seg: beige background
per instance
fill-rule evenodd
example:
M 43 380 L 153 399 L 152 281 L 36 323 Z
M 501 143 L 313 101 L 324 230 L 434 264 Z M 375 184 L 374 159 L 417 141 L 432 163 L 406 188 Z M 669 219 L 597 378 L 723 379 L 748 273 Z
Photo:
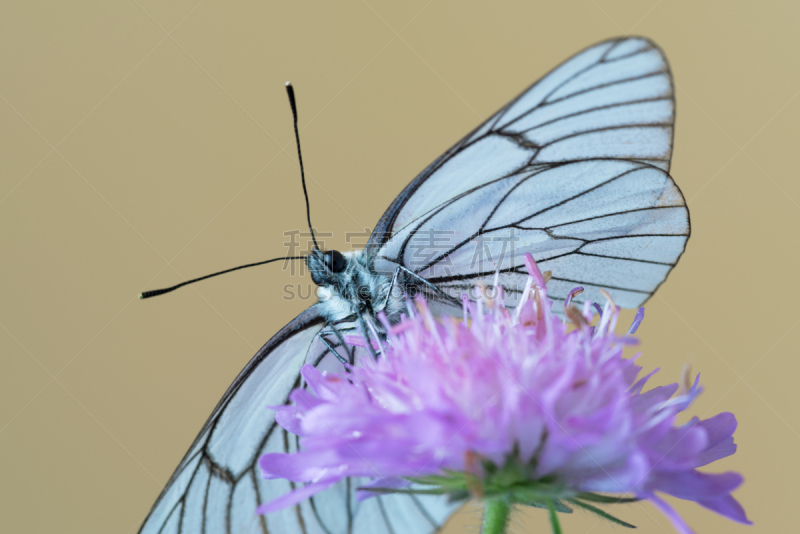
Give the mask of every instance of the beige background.
M 692 411 L 706 417 L 726 409 L 738 414 L 740 451 L 717 467 L 744 472 L 746 483 L 736 494 L 757 526 L 746 529 L 688 502 L 675 504 L 698 532 L 788 532 L 796 526 L 796 481 L 800 479 L 798 387 L 799 310 L 797 290 L 800 181 L 796 178 L 800 116 L 800 3 L 635 1 L 533 2 L 377 1 L 330 2 L 105 0 L 94 2 L 3 2 L 0 11 L 0 452 L 0 532 L 134 532 L 219 397 L 258 347 L 310 302 L 281 300 L 283 284 L 309 284 L 273 265 L 218 278 L 151 301 L 137 301 L 137 292 L 284 253 L 284 231 L 304 228 L 303 202 L 283 81 L 291 79 L 297 88 L 314 224 L 335 234 L 327 245 L 345 248 L 344 234 L 372 227 L 392 199 L 417 172 L 520 90 L 579 49 L 608 37 L 632 33 L 650 36 L 666 50 L 676 78 L 678 115 L 672 173 L 690 205 L 694 232 L 683 259 L 648 307 L 642 333 L 645 367 L 662 367 L 658 383 L 673 382 L 685 361 L 701 372 L 706 389 Z M 672 530 L 654 508 L 644 503 L 616 510 L 646 533 Z M 612 532 L 586 514 L 563 519 L 567 534 Z M 517 517 L 518 531 L 547 531 L 544 513 Z M 460 532 L 478 517 L 473 511 L 454 518 L 447 532 Z

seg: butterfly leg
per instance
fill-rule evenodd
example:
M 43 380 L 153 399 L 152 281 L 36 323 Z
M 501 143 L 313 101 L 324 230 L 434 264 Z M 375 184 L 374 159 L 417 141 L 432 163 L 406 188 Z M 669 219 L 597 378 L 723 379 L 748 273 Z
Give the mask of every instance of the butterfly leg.
M 359 326 L 363 332 L 363 335 L 366 341 L 367 346 L 373 358 L 377 362 L 378 356 L 371 342 L 371 337 L 370 337 L 366 322 L 360 310 L 357 310 Z
M 317 336 L 328 351 L 329 352 L 333 353 L 337 360 L 343 363 L 349 363 L 346 359 L 342 357 L 333 345 L 331 345 L 325 337 L 327 335 L 331 333 L 329 332 L 322 331 L 317 334 Z M 344 346 L 347 351 L 347 347 L 344 343 L 343 339 L 340 346 Z M 352 360 L 352 358 L 348 350 L 348 355 Z
M 461 302 L 456 299 L 452 297 L 432 283 L 410 270 L 401 265 L 396 268 L 395 277 L 396 279 L 399 269 L 422 282 L 424 285 L 433 290 L 433 292 L 456 306 L 461 307 Z M 393 281 L 394 284 L 394 278 Z
M 395 270 L 388 290 L 386 298 L 383 305 L 383 309 L 386 310 L 399 274 L 402 267 L 398 266 Z
M 341 333 L 337 327 L 332 323 L 328 326 L 330 326 L 337 338 L 341 346 L 343 346 L 348 357 L 350 365 L 355 365 L 354 351 L 348 347 Z

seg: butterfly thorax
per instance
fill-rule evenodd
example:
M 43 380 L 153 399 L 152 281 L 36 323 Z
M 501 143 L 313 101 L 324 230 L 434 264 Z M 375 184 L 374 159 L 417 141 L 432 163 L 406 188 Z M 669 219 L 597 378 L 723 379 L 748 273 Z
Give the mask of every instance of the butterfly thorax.
M 318 286 L 317 294 L 319 301 L 317 305 L 320 314 L 330 323 L 356 317 L 359 313 L 367 320 L 380 324 L 376 321 L 378 313 L 383 312 L 392 320 L 398 314 L 402 296 L 397 287 L 392 289 L 390 276 L 374 271 L 368 256 L 364 251 L 345 252 L 314 250 L 308 257 L 307 262 L 312 279 Z M 391 289 L 392 297 L 388 297 Z

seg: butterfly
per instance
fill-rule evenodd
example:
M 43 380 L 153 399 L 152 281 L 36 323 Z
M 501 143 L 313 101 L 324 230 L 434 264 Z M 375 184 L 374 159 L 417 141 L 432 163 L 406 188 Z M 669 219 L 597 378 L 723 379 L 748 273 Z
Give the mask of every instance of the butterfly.
M 304 385 L 299 371 L 304 363 L 342 373 L 342 362 L 369 356 L 344 344 L 342 334 L 355 331 L 366 337 L 381 336 L 380 311 L 396 321 L 413 292 L 422 292 L 443 311 L 457 312 L 461 294 L 478 284 L 504 286 L 507 306 L 515 306 L 527 276 L 522 257 L 530 251 L 543 271 L 552 271 L 547 296 L 562 301 L 576 285 L 585 289 L 573 302 L 601 300 L 601 288 L 610 292 L 618 306 L 638 308 L 659 288 L 683 252 L 690 233 L 689 213 L 682 194 L 669 175 L 675 115 L 673 83 L 667 62 L 659 47 L 645 38 L 620 38 L 599 43 L 573 56 L 515 98 L 427 167 L 396 198 L 378 222 L 364 250 L 344 253 L 314 249 L 306 260 L 320 300 L 291 321 L 258 351 L 225 393 L 152 508 L 140 530 L 142 534 L 203 532 L 226 533 L 428 533 L 437 531 L 455 507 L 438 496 L 384 495 L 358 502 L 355 495 L 360 480 L 346 480 L 295 507 L 262 517 L 255 514 L 256 507 L 296 488 L 289 481 L 261 479 L 257 458 L 268 452 L 293 452 L 299 441 L 275 423 L 274 412 L 265 406 L 284 404 L 291 389 Z M 297 133 L 297 122 L 293 91 L 289 91 Z

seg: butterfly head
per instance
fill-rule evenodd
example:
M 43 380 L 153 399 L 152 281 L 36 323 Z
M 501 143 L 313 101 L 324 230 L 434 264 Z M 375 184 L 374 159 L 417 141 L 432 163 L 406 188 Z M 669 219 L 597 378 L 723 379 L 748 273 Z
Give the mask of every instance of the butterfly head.
M 319 249 L 314 249 L 307 258 L 307 263 L 313 282 L 321 287 L 332 286 L 338 285 L 346 276 L 349 269 L 349 258 L 340 252 L 335 250 L 324 251 Z

